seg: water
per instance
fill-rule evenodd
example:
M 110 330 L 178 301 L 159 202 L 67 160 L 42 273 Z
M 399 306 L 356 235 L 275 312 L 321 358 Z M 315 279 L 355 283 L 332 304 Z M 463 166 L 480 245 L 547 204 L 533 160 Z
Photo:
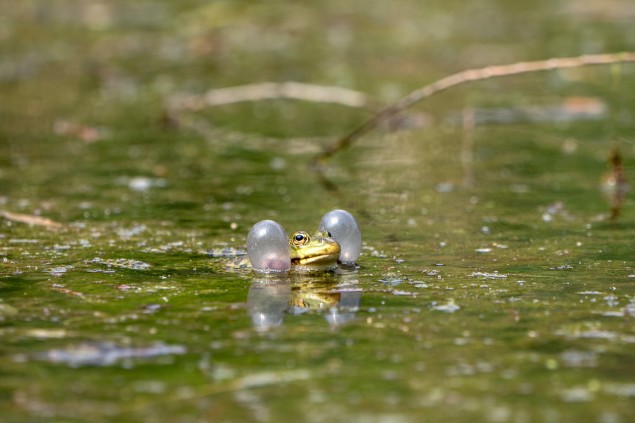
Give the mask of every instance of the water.
M 626 199 L 619 221 L 608 222 L 609 207 L 598 187 L 612 146 L 620 148 L 630 182 L 633 157 L 633 65 L 543 73 L 477 83 L 433 97 L 414 109 L 398 130 L 378 129 L 327 163 L 325 175 L 335 192 L 306 167 L 319 148 L 370 115 L 340 106 L 266 101 L 165 117 L 165 103 L 177 93 L 263 81 L 293 80 L 347 86 L 388 102 L 427 82 L 467 67 L 630 48 L 633 9 L 628 2 L 612 2 L 599 9 L 575 2 L 533 3 L 531 8 L 492 1 L 470 6 L 440 2 L 364 3 L 364 7 L 321 1 L 295 6 L 282 1 L 266 6 L 228 2 L 162 2 L 126 4 L 29 1 L 12 7 L 0 30 L 0 91 L 0 210 L 50 219 L 31 225 L 7 218 L 0 223 L 0 412 L 6 421 L 353 421 L 402 422 L 419 421 L 562 422 L 569 421 L 626 422 L 633 419 L 635 282 L 633 200 Z M 227 256 L 244 251 L 247 231 L 257 220 L 276 219 L 287 231 L 315 230 L 323 214 L 336 207 L 352 212 L 361 226 L 364 245 L 358 273 L 269 279 L 226 267 Z M 597 119 L 495 122 L 500 110 L 552 110 L 575 95 L 606 107 Z M 457 119 L 467 107 L 476 109 L 477 126 L 464 130 Z

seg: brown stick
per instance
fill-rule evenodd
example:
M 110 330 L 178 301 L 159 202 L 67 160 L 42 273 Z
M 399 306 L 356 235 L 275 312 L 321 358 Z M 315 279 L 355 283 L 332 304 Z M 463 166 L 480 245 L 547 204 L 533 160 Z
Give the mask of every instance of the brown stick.
M 172 99 L 170 109 L 174 111 L 188 110 L 195 111 L 208 107 L 214 107 L 243 102 L 268 100 L 291 99 L 325 103 L 333 103 L 355 108 L 367 108 L 376 109 L 378 103 L 369 96 L 363 93 L 345 88 L 293 82 L 287 82 L 277 83 L 268 82 L 262 83 L 216 89 L 212 89 L 201 95 L 186 95 L 176 96 Z
M 61 229 L 65 226 L 60 223 L 56 222 L 48 218 L 43 217 L 34 215 L 29 215 L 18 213 L 11 212 L 4 210 L 0 210 L 0 215 L 9 221 L 23 223 L 30 225 L 39 226 L 43 226 L 49 229 L 55 229 L 53 230 Z
M 351 146 L 353 142 L 373 129 L 380 123 L 388 119 L 428 97 L 451 88 L 468 82 L 540 71 L 595 65 L 611 64 L 625 62 L 635 62 L 635 52 L 622 52 L 624 53 L 588 55 L 565 58 L 555 58 L 537 61 L 525 62 L 466 70 L 443 78 L 416 90 L 407 95 L 395 103 L 383 109 L 349 133 L 324 148 L 322 152 L 316 155 L 313 160 L 315 165 L 319 165 L 337 153 Z

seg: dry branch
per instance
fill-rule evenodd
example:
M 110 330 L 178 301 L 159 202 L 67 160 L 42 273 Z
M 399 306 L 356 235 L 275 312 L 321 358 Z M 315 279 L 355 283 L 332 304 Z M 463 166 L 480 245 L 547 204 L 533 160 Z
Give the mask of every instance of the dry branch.
M 214 107 L 243 102 L 269 100 L 290 99 L 324 103 L 331 103 L 356 108 L 377 109 L 377 102 L 369 96 L 363 93 L 345 88 L 293 82 L 274 83 L 268 82 L 241 86 L 216 89 L 212 89 L 201 95 L 184 95 L 176 96 L 171 100 L 170 110 L 178 112 L 183 110 L 198 111 L 208 107 Z
M 43 226 L 49 229 L 55 229 L 53 230 L 62 229 L 64 226 L 60 223 L 56 222 L 48 218 L 43 217 L 35 215 L 30 215 L 18 213 L 11 212 L 4 210 L 0 210 L 0 215 L 9 221 L 23 223 L 30 225 L 39 226 Z
M 476 69 L 471 69 L 456 73 L 436 81 L 412 92 L 393 104 L 383 109 L 352 131 L 324 148 L 314 159 L 314 164 L 318 165 L 340 151 L 350 147 L 354 141 L 373 129 L 383 122 L 428 97 L 456 86 L 469 82 L 499 77 L 515 75 L 533 72 L 595 65 L 612 64 L 626 62 L 635 62 L 635 52 L 622 52 L 624 53 L 610 54 L 586 55 L 582 56 L 565 58 L 555 58 L 544 60 L 485 67 Z

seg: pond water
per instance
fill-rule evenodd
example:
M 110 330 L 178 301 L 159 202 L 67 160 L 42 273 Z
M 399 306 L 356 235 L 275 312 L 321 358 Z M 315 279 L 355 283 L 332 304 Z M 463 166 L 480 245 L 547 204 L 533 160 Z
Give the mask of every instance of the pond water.
M 338 105 L 269 100 L 167 114 L 166 107 L 176 96 L 247 83 L 296 81 L 344 87 L 368 94 L 384 105 L 433 80 L 467 68 L 552 57 L 633 50 L 635 8 L 631 2 L 536 1 L 526 6 L 491 0 L 472 5 L 447 1 L 354 2 L 174 2 L 30 1 L 12 4 L 0 18 L 0 210 L 0 413 L 5 421 L 310 421 L 349 421 L 626 422 L 635 419 L 635 214 L 631 197 L 625 200 L 615 222 L 599 185 L 612 147 L 620 151 L 630 181 L 635 155 L 635 66 L 627 64 L 531 74 L 465 85 L 427 100 L 388 125 L 378 128 L 326 162 L 321 178 L 307 166 L 320 149 L 370 116 L 368 111 Z M 356 273 L 266 277 L 226 266 L 233 256 L 243 253 L 249 227 L 261 219 L 275 219 L 288 231 L 315 230 L 323 214 L 337 207 L 351 212 L 360 224 L 364 245 Z

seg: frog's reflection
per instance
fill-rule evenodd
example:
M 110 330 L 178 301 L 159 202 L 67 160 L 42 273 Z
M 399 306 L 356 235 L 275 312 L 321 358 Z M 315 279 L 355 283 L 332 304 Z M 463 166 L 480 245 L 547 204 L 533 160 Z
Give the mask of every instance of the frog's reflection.
M 248 293 L 248 311 L 252 318 L 253 325 L 257 328 L 267 329 L 281 325 L 283 320 L 283 313 L 288 309 L 291 296 L 291 285 L 286 276 L 273 276 L 262 278 L 254 278 Z
M 323 311 L 325 319 L 332 326 L 337 326 L 345 323 L 353 319 L 361 301 L 361 290 L 352 290 L 347 287 L 342 289 L 342 284 L 338 285 L 340 289 L 333 287 L 332 283 L 320 283 L 315 277 L 292 275 L 283 275 L 254 277 L 248 293 L 248 310 L 254 326 L 258 329 L 267 329 L 279 326 L 283 323 L 285 313 L 297 315 L 306 313 L 312 310 Z M 347 286 L 354 284 L 356 280 L 341 281 Z

